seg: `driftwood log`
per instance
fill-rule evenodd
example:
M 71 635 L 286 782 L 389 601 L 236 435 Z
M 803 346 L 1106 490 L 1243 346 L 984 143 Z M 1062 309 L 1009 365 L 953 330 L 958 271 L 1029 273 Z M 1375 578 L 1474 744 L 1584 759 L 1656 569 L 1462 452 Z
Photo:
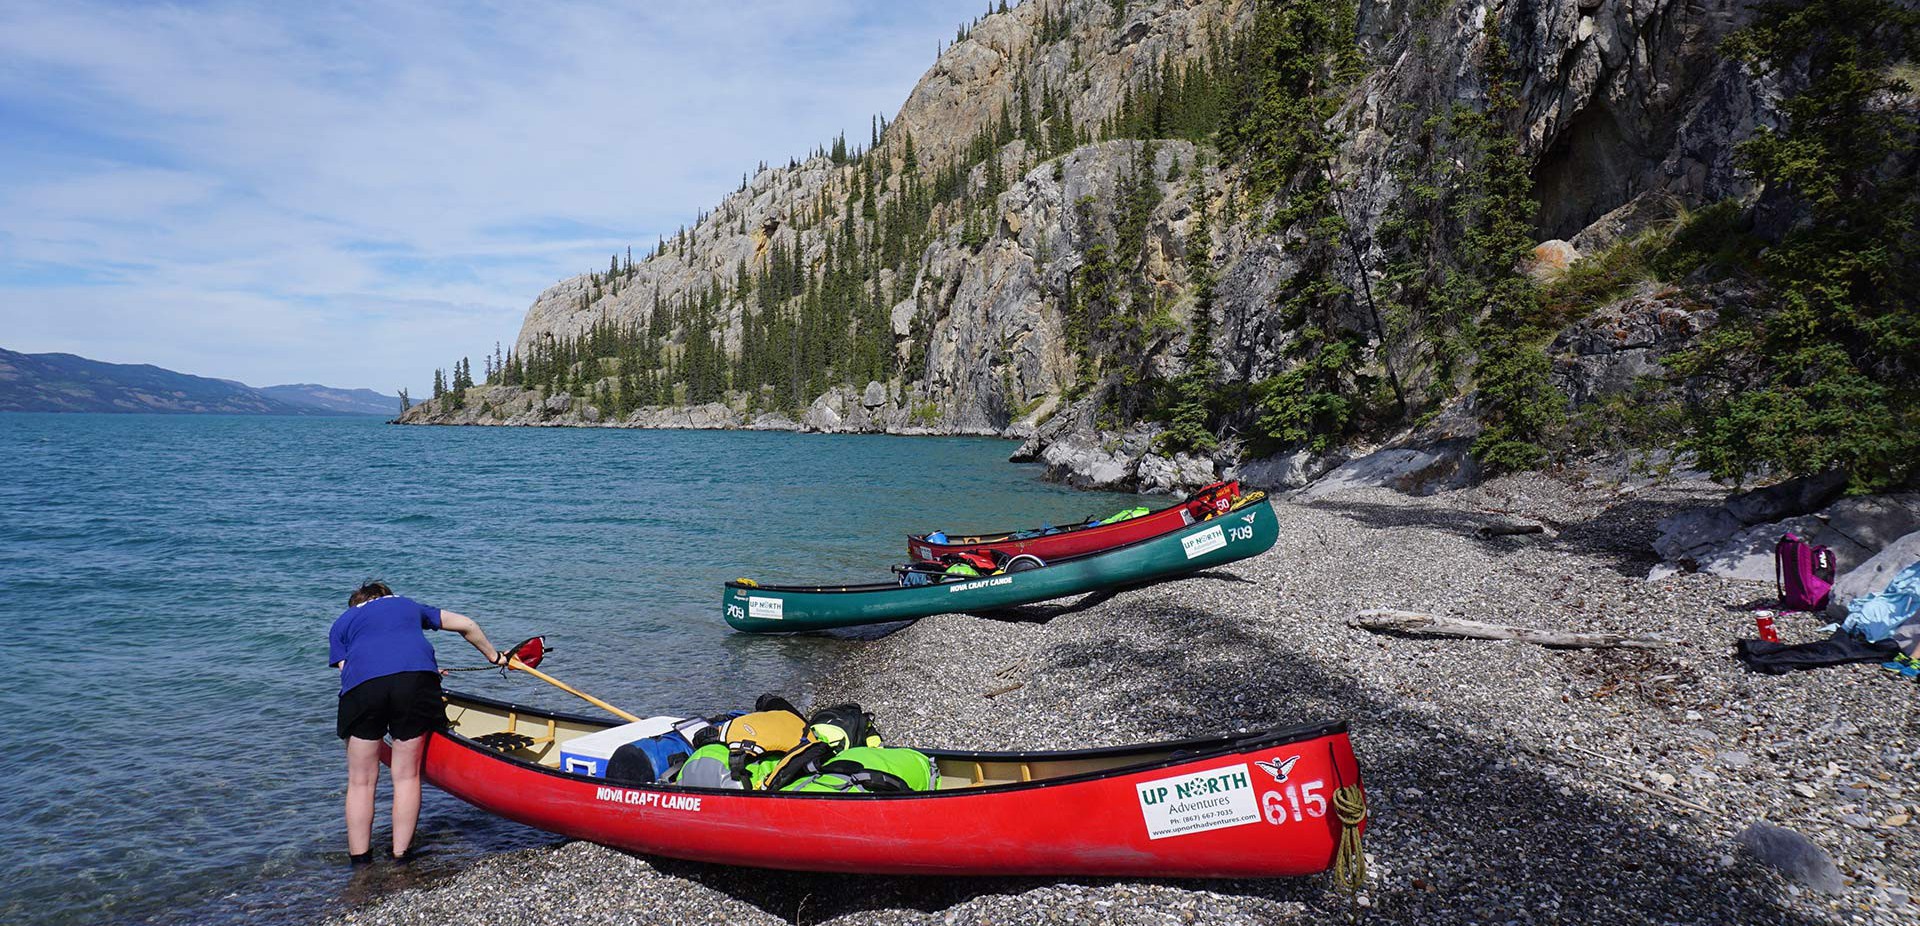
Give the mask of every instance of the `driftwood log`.
M 1351 626 L 1377 632 L 1419 633 L 1473 639 L 1517 641 L 1550 647 L 1575 648 L 1655 648 L 1671 645 L 1669 641 L 1653 637 L 1601 632 L 1575 632 L 1544 630 L 1438 616 L 1423 613 L 1384 609 L 1360 611 L 1349 622 Z
M 1483 525 L 1478 530 L 1481 535 L 1489 537 L 1544 534 L 1548 532 L 1546 525 L 1536 522 L 1517 520 L 1504 520 Z

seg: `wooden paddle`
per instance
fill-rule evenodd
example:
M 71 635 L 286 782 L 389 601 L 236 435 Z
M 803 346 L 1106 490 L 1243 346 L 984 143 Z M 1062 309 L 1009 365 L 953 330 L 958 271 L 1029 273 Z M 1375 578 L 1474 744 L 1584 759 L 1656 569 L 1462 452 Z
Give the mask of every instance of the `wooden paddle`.
M 546 650 L 543 637 L 533 637 L 507 651 L 508 658 L 507 667 L 514 670 L 525 672 L 630 722 L 636 722 L 642 719 L 599 698 L 579 690 L 533 667 L 544 657 Z M 522 653 L 527 653 L 531 663 L 522 658 Z
M 616 707 L 601 699 L 577 689 L 521 662 L 518 657 L 509 657 L 509 668 L 527 673 L 630 722 L 639 722 L 642 718 Z

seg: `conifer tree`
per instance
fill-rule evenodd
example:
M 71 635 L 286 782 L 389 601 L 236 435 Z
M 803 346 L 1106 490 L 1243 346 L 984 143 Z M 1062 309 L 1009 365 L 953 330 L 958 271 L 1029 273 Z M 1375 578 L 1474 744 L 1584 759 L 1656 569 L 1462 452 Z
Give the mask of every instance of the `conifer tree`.
M 1694 408 L 1684 446 L 1719 479 L 1737 480 L 1764 471 L 1780 477 L 1842 469 L 1858 491 L 1894 487 L 1920 474 L 1920 288 L 1920 185 L 1913 168 L 1920 121 L 1912 104 L 1911 63 L 1920 59 L 1920 9 L 1890 0 L 1826 0 L 1818 3 L 1765 5 L 1754 23 L 1731 39 L 1727 48 L 1751 70 L 1797 88 L 1783 103 L 1784 124 L 1777 130 L 1763 129 L 1736 151 L 1741 162 L 1763 185 L 1761 208 L 1800 217 L 1753 261 L 1773 298 L 1725 317 L 1698 346 L 1674 359 L 1676 369 L 1705 389 L 1704 401 Z
M 1288 347 L 1289 368 L 1257 386 L 1259 429 L 1268 439 L 1321 452 L 1348 436 L 1357 424 L 1362 387 L 1355 379 L 1363 344 L 1339 322 L 1348 296 L 1333 263 L 1345 224 L 1335 207 L 1333 179 L 1328 168 L 1337 142 L 1326 127 L 1346 86 L 1360 72 L 1352 5 L 1341 0 L 1265 0 L 1257 10 L 1236 66 L 1243 79 L 1239 102 L 1220 134 L 1223 151 L 1241 161 L 1256 201 L 1274 201 L 1266 227 L 1271 231 L 1294 230 L 1304 237 L 1297 247 L 1299 268 L 1283 288 L 1280 309 L 1286 328 L 1296 333 Z

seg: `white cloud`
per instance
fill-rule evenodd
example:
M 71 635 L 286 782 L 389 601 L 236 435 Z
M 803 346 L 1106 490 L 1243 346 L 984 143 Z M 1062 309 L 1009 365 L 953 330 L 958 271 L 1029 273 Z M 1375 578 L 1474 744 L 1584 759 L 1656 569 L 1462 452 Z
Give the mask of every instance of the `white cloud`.
M 895 110 L 957 21 L 977 14 L 977 3 L 819 0 L 605 4 L 214 4 L 206 7 L 0 2 L 0 346 L 65 351 L 258 382 L 302 380 L 384 388 L 424 383 L 432 367 L 511 339 L 531 298 L 556 279 L 602 265 L 613 249 L 643 246 L 713 205 L 755 164 L 801 154 L 843 129 L 863 143 L 869 114 Z

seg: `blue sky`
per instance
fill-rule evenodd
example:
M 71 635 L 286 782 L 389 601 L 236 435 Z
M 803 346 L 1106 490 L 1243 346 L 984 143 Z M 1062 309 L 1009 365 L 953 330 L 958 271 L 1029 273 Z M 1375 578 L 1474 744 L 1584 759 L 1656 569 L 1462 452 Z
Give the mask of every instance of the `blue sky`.
M 645 246 L 718 203 L 758 161 L 783 162 L 844 131 L 864 143 L 871 115 L 893 113 L 958 24 L 986 9 L 981 0 L 654 0 L 636 3 L 113 3 L 0 1 L 0 347 L 31 352 L 64 351 L 116 362 L 141 362 L 257 384 L 301 382 L 424 392 L 433 368 L 511 340 L 531 299 L 557 279 L 605 266 L 609 253 Z

